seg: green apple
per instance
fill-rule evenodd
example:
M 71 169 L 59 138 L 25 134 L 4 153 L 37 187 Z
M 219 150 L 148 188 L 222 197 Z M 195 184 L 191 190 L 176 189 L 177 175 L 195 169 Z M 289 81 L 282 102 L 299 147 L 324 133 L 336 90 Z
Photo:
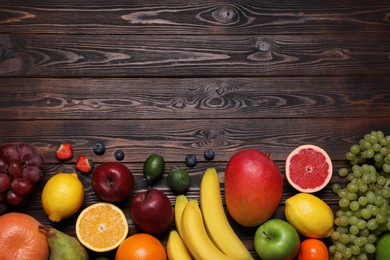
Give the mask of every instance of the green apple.
M 376 245 L 376 249 L 375 258 L 377 260 L 384 260 L 389 259 L 390 255 L 390 232 L 388 232 L 380 237 Z
M 294 259 L 297 255 L 299 251 L 300 243 L 300 239 L 299 235 L 297 231 L 291 224 L 286 221 L 279 219 L 270 219 L 258 227 L 254 239 L 254 246 L 257 254 L 264 260 L 289 260 Z

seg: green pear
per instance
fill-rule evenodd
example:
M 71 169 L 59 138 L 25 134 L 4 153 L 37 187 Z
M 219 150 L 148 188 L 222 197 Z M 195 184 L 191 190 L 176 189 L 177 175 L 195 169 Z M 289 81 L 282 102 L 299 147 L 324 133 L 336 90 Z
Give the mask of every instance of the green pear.
M 76 238 L 66 234 L 50 226 L 40 225 L 39 230 L 43 232 L 46 236 L 50 250 L 50 260 L 88 260 L 89 258 L 88 254 L 86 250 L 80 242 Z

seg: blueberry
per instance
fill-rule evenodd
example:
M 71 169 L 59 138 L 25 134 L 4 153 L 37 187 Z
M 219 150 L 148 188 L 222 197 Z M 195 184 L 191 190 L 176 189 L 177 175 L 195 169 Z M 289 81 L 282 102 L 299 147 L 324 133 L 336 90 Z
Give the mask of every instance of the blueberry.
M 197 159 L 195 155 L 193 154 L 188 154 L 187 156 L 186 154 L 185 161 L 185 162 L 188 167 L 191 167 L 195 166 L 196 162 L 197 164 Z
M 214 151 L 210 148 L 208 148 L 204 150 L 204 158 L 207 160 L 213 160 L 215 155 Z
M 116 150 L 114 154 L 114 155 L 117 161 L 118 160 L 123 160 L 125 155 L 123 151 L 121 150 Z
M 100 142 L 96 142 L 93 147 L 93 150 L 96 155 L 100 155 L 104 154 L 105 150 L 105 146 L 104 143 Z

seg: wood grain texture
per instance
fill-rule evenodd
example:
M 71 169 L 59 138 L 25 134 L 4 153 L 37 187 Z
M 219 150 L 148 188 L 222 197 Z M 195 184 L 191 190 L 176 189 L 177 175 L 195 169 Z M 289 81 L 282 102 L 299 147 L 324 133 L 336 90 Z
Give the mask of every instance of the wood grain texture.
M 390 75 L 389 57 L 390 47 L 388 43 L 390 34 L 385 33 L 376 35 L 351 34 L 347 38 L 340 34 L 326 35 L 288 35 L 266 36 L 261 34 L 246 36 L 187 36 L 157 35 L 152 37 L 145 35 L 113 35 L 109 37 L 98 35 L 59 35 L 55 37 L 46 34 L 20 35 L 0 34 L 0 47 L 2 55 L 0 61 L 0 76 L 64 77 L 188 77 L 257 76 L 291 76 L 295 75 L 308 76 L 375 75 Z
M 303 1 L 246 0 L 228 1 L 124 0 L 46 1 L 10 0 L 0 2 L 0 144 L 25 142 L 31 144 L 44 158 L 44 178 L 23 208 L 13 209 L 32 215 L 44 224 L 51 225 L 74 236 L 76 215 L 59 223 L 52 223 L 42 209 L 41 192 L 47 180 L 57 173 L 75 167 L 76 158 L 82 154 L 88 155 L 96 165 L 114 160 L 114 151 L 121 148 L 126 154 L 123 162 L 133 173 L 135 178 L 134 195 L 148 188 L 142 176 L 143 163 L 152 152 L 162 154 L 166 160 L 165 174 L 153 185 L 165 192 L 174 206 L 175 195 L 167 186 L 167 172 L 174 166 L 184 167 L 191 175 L 191 184 L 186 196 L 199 200 L 199 184 L 206 167 L 216 167 L 219 174 L 224 203 L 224 171 L 230 157 L 240 149 L 254 148 L 268 153 L 280 169 L 284 179 L 284 193 L 274 217 L 284 219 L 285 200 L 297 193 L 285 179 L 285 158 L 298 145 L 309 143 L 319 145 L 329 153 L 334 166 L 332 179 L 326 188 L 315 194 L 325 201 L 335 213 L 338 209 L 338 196 L 331 192 L 332 183 L 346 184 L 347 180 L 338 176 L 338 168 L 349 166 L 344 156 L 348 149 L 367 133 L 378 129 L 390 135 L 390 4 L 384 0 L 364 1 L 323 0 Z M 253 239 L 257 227 L 245 228 L 236 223 L 228 214 L 229 221 L 256 260 Z M 91 187 L 91 175 L 78 173 L 85 189 L 84 207 L 99 201 Z M 75 154 L 71 160 L 59 161 L 53 153 L 61 142 L 71 142 Z M 130 226 L 130 234 L 140 232 L 129 215 L 130 199 L 118 204 L 123 210 Z M 98 141 L 104 142 L 107 149 L 104 155 L 96 156 L 91 147 Z M 194 168 L 185 166 L 184 157 L 191 152 L 199 158 Z M 216 152 L 213 162 L 203 159 L 204 148 L 211 148 Z M 114 260 L 115 250 L 106 254 L 90 253 L 91 260 L 102 255 Z M 168 231 L 157 236 L 166 247 Z
M 306 2 L 297 0 L 291 1 L 188 1 L 140 1 L 96 1 L 67 1 L 43 2 L 19 1 L 11 0 L 0 4 L 0 22 L 3 26 L 0 31 L 10 33 L 88 34 L 161 34 L 190 35 L 199 34 L 206 35 L 247 34 L 300 34 L 304 33 L 317 34 L 332 32 L 338 33 L 387 32 L 390 26 L 389 5 L 382 1 L 354 1 L 353 4 L 334 0 L 325 2 L 320 0 Z
M 200 119 L 204 118 L 217 119 L 240 118 L 244 119 L 273 118 L 309 118 L 314 116 L 318 118 L 340 117 L 351 118 L 369 117 L 376 118 L 385 117 L 390 114 L 390 109 L 388 105 L 390 98 L 389 77 L 355 77 L 331 78 L 325 77 L 313 78 L 309 77 L 299 78 L 278 77 L 266 78 L 206 78 L 202 79 L 186 78 L 135 78 L 125 79 L 119 78 L 109 79 L 89 78 L 85 79 L 21 78 L 5 78 L 0 81 L 0 120 L 75 119 L 121 119 L 125 120 L 140 119 Z

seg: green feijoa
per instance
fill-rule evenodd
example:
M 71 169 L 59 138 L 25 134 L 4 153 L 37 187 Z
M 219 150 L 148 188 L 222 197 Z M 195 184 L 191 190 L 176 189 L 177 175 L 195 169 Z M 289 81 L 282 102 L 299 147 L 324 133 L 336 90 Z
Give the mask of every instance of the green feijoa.
M 181 194 L 185 192 L 188 188 L 190 184 L 190 179 L 189 175 L 187 171 L 179 167 L 174 167 L 168 174 L 167 181 L 168 187 L 173 191 L 176 193 Z
M 156 180 L 163 174 L 165 165 L 165 161 L 163 157 L 161 155 L 157 154 L 152 154 L 145 160 L 143 168 L 143 173 L 144 177 L 148 182 L 152 182 Z

